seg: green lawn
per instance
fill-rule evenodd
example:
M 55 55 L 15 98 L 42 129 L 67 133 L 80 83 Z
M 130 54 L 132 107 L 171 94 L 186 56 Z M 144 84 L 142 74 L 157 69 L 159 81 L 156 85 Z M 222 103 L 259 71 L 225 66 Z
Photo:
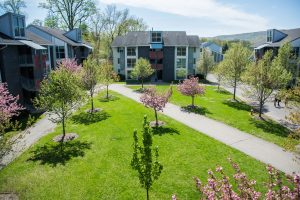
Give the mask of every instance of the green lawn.
M 129 99 L 114 93 L 117 98 L 110 102 L 99 101 L 99 97 L 104 95 L 99 93 L 95 106 L 105 109 L 93 118 L 83 112 L 87 107 L 81 108 L 82 112 L 77 112 L 70 121 L 67 128 L 68 132 L 76 132 L 80 137 L 66 145 L 64 155 L 59 154 L 59 146 L 51 141 L 54 136 L 61 133 L 60 126 L 51 134 L 44 137 L 35 145 L 23 154 L 10 165 L 0 172 L 0 192 L 17 192 L 21 199 L 52 199 L 145 199 L 145 191 L 140 187 L 137 172 L 131 169 L 130 162 L 132 154 L 133 132 L 135 128 L 141 129 L 144 114 L 149 116 L 150 120 L 154 120 L 153 111 Z M 264 164 L 246 155 L 165 116 L 160 114 L 159 118 L 167 123 L 166 127 L 154 135 L 154 145 L 159 146 L 160 154 L 159 159 L 164 167 L 161 176 L 154 184 L 150 194 L 151 199 L 170 199 L 174 193 L 181 199 L 199 199 L 192 176 L 197 176 L 203 180 L 207 179 L 207 170 L 210 168 L 214 169 L 218 164 L 224 167 L 226 172 L 233 172 L 227 160 L 229 156 L 240 165 L 250 178 L 254 178 L 258 181 L 257 190 L 262 190 L 263 180 L 267 181 L 267 175 Z
M 250 114 L 251 107 L 243 102 L 236 102 L 228 101 L 233 98 L 231 93 L 224 91 L 218 92 L 215 86 L 206 86 L 206 92 L 204 96 L 198 97 L 195 98 L 195 104 L 201 108 L 197 110 L 197 114 L 198 113 L 225 123 L 246 132 L 254 135 L 261 138 L 274 143 L 287 149 L 294 149 L 295 145 L 299 144 L 298 140 L 289 138 L 288 136 L 290 132 L 289 130 L 277 123 L 271 120 L 264 121 L 253 118 Z M 177 90 L 175 85 L 173 91 L 173 95 L 170 100 L 170 102 L 180 106 L 186 106 L 191 104 L 191 97 L 183 96 Z M 169 86 L 165 85 L 156 86 L 161 90 L 166 90 Z M 141 86 L 127 86 L 133 89 L 137 89 Z

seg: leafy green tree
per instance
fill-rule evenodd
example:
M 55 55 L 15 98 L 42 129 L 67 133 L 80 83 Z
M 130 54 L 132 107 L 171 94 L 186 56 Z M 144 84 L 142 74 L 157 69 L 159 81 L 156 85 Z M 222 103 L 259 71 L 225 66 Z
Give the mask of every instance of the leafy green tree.
M 109 94 L 108 89 L 109 85 L 116 81 L 120 80 L 119 79 L 118 75 L 114 71 L 112 66 L 109 61 L 105 60 L 107 61 L 103 61 L 100 67 L 100 71 L 99 75 L 100 83 L 104 85 L 106 88 L 106 99 L 109 99 Z
M 224 77 L 227 82 L 234 88 L 233 99 L 236 100 L 236 89 L 241 80 L 241 76 L 242 74 L 245 70 L 247 66 L 250 61 L 249 58 L 251 53 L 247 48 L 242 45 L 242 43 L 237 43 L 232 45 L 232 47 L 227 50 L 224 56 L 224 60 L 222 61 L 222 65 L 227 69 L 225 70 L 224 71 Z
M 131 77 L 135 79 L 141 80 L 142 85 L 142 89 L 143 89 L 144 79 L 148 77 L 153 74 L 154 70 L 152 69 L 151 65 L 148 60 L 143 58 L 139 58 L 136 63 L 131 73 Z
M 78 27 L 84 22 L 94 13 L 96 9 L 95 2 L 94 0 L 45 0 L 45 2 L 41 3 L 40 4 L 40 8 L 41 7 L 48 10 L 50 14 L 58 19 L 62 27 L 66 27 L 69 30 L 71 30 L 77 27 Z
M 204 75 L 204 79 L 206 79 L 207 75 L 212 68 L 214 64 L 213 56 L 212 56 L 210 51 L 208 49 L 204 48 L 203 49 L 200 57 L 200 61 L 198 66 L 198 70 Z
M 84 61 L 83 65 L 82 76 L 82 83 L 84 88 L 89 91 L 90 98 L 91 104 L 91 113 L 95 112 L 94 111 L 94 103 L 93 99 L 97 83 L 98 83 L 100 78 L 99 73 L 100 68 L 99 67 L 97 64 L 96 60 L 91 56 L 87 56 L 89 57 Z
M 78 107 L 83 100 L 85 96 L 81 88 L 80 83 L 80 76 L 73 70 L 69 68 L 71 66 L 65 66 L 65 61 L 59 64 L 59 68 L 54 71 L 51 71 L 47 79 L 42 81 L 39 95 L 35 102 L 38 107 L 47 111 L 55 115 L 50 119 L 55 123 L 62 123 L 62 129 L 63 136 L 61 142 L 63 143 L 66 133 L 66 123 L 67 119 L 71 116 L 73 110 Z
M 44 26 L 51 28 L 59 28 L 59 26 L 58 17 L 50 13 L 49 13 L 45 19 L 44 22 Z
M 17 14 L 23 14 L 22 9 L 25 8 L 26 8 L 26 2 L 23 0 L 4 0 L 0 2 L 0 9 L 4 11 L 5 12 L 11 12 Z
M 159 163 L 158 158 L 159 156 L 158 151 L 158 147 L 155 148 L 155 154 L 153 159 L 152 153 L 153 149 L 152 148 L 152 134 L 151 130 L 149 126 L 149 121 L 148 123 L 147 118 L 145 115 L 144 119 L 143 128 L 143 136 L 142 145 L 139 144 L 139 142 L 137 130 L 135 130 L 133 136 L 134 140 L 133 147 L 133 156 L 131 161 L 131 165 L 134 170 L 138 171 L 139 175 L 139 178 L 141 186 L 146 189 L 147 199 L 148 200 L 149 200 L 149 191 L 154 181 L 158 179 L 160 175 L 163 168 L 162 164 Z
M 243 77 L 243 79 L 250 87 L 248 91 L 252 97 L 259 101 L 259 117 L 261 117 L 263 110 L 263 106 L 275 89 L 279 89 L 286 86 L 287 82 L 291 79 L 291 74 L 281 65 L 276 62 L 276 58 L 272 61 L 273 52 L 269 49 L 264 55 L 262 59 L 248 66 Z
M 221 84 L 224 80 L 224 76 L 226 68 L 224 67 L 223 62 L 220 62 L 219 64 L 214 67 L 213 72 L 215 75 L 217 79 L 218 85 L 218 91 L 220 91 L 220 86 Z

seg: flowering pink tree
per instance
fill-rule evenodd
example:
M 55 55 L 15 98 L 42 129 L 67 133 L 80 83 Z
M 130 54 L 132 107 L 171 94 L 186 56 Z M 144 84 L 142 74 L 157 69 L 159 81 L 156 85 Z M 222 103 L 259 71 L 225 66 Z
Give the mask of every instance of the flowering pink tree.
M 157 127 L 159 125 L 158 120 L 157 112 L 159 111 L 163 111 L 163 109 L 168 101 L 172 94 L 172 90 L 170 86 L 170 89 L 165 93 L 160 93 L 156 90 L 157 89 L 153 87 L 145 90 L 140 99 L 143 104 L 147 107 L 149 107 L 153 109 L 155 114 L 156 124 Z
M 187 96 L 191 96 L 192 98 L 192 107 L 194 107 L 194 99 L 196 95 L 203 95 L 205 93 L 205 89 L 204 86 L 200 85 L 199 85 L 197 77 L 192 77 L 188 79 L 185 79 L 182 83 L 177 86 L 179 87 L 177 87 L 180 93 Z
M 75 72 L 75 73 L 80 71 L 82 66 L 80 65 L 82 64 L 78 64 L 75 58 L 69 59 L 70 58 L 66 58 L 64 59 L 58 60 L 57 62 L 57 66 L 60 68 L 67 68 L 65 69 L 72 71 L 70 72 Z
M 7 85 L 6 83 L 0 83 L 0 134 L 3 133 L 4 133 L 4 129 L 6 128 L 10 119 L 14 116 L 18 116 L 20 111 L 24 109 L 18 102 L 17 102 L 19 98 L 17 95 L 16 97 L 10 94 L 8 90 Z
M 212 200 L 217 199 L 228 199 L 236 200 L 247 199 L 251 199 L 258 200 L 256 199 L 277 200 L 289 200 L 300 199 L 300 176 L 296 174 L 293 177 L 286 175 L 287 185 L 283 185 L 283 180 L 280 173 L 276 169 L 269 165 L 266 167 L 269 175 L 269 181 L 267 185 L 267 191 L 265 195 L 263 195 L 259 192 L 255 190 L 256 181 L 248 179 L 247 175 L 241 171 L 238 165 L 229 159 L 230 162 L 235 172 L 233 178 L 237 186 L 237 191 L 234 190 L 230 182 L 230 178 L 225 174 L 222 167 L 218 166 L 215 171 L 222 177 L 218 179 L 210 169 L 208 172 L 208 179 L 206 185 L 202 185 L 200 179 L 196 177 L 194 178 L 196 185 L 197 190 L 199 191 L 204 199 Z M 176 200 L 176 195 L 172 194 L 172 200 Z
M 19 98 L 18 96 L 14 96 L 9 93 L 6 83 L 0 83 L 0 159 L 10 151 L 11 149 L 12 144 L 15 143 L 18 138 L 18 137 L 14 138 L 14 140 L 5 134 L 5 130 L 11 125 L 10 120 L 13 116 L 18 116 L 21 110 L 25 109 L 17 102 Z

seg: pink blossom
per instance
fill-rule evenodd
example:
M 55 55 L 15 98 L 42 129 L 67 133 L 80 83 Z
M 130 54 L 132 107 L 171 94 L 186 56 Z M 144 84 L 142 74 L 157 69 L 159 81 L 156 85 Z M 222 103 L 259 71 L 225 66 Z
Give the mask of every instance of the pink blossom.
M 18 105 L 19 96 L 14 97 L 13 95 L 9 93 L 6 83 L 0 83 L 0 122 L 1 124 L 5 124 L 11 117 L 19 115 L 19 111 L 23 110 L 24 109 L 19 103 Z
M 76 59 L 74 58 L 70 59 L 68 58 L 64 58 L 66 59 L 58 60 L 57 62 L 57 66 L 58 64 L 59 68 L 64 68 L 71 71 L 72 72 L 78 72 L 80 71 L 82 66 L 81 65 L 80 63 L 78 66 Z
M 177 87 L 180 93 L 186 96 L 191 96 L 192 98 L 192 106 L 194 106 L 194 97 L 197 95 L 203 95 L 205 92 L 205 87 L 203 85 L 199 85 L 197 77 L 190 77 L 192 78 L 186 79 L 180 84 Z

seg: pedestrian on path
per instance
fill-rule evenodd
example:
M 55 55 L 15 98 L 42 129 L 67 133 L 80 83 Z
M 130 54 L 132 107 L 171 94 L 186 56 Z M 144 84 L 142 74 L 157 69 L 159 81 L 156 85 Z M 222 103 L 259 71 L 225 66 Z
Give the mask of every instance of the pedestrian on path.
M 276 104 L 278 101 L 277 97 L 275 95 L 274 102 L 274 107 L 276 107 Z

